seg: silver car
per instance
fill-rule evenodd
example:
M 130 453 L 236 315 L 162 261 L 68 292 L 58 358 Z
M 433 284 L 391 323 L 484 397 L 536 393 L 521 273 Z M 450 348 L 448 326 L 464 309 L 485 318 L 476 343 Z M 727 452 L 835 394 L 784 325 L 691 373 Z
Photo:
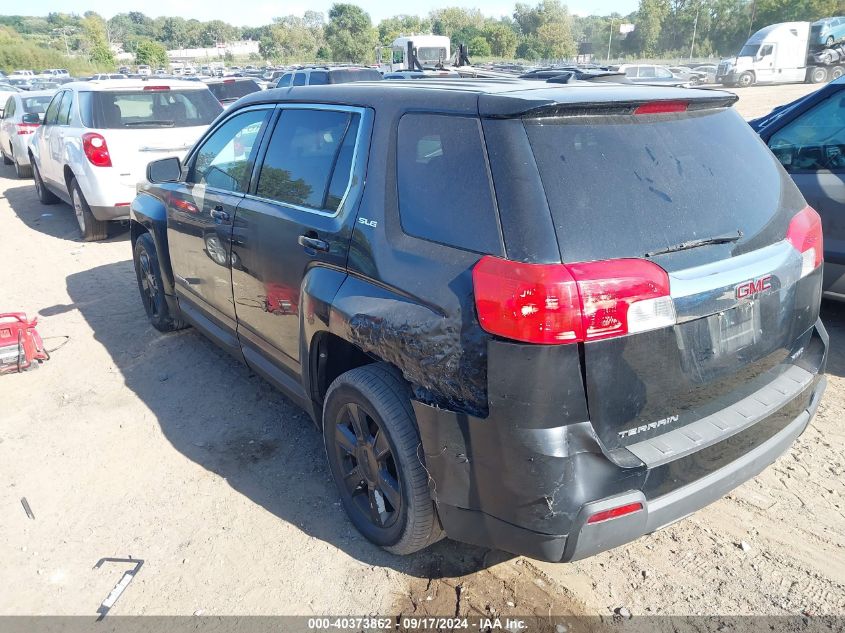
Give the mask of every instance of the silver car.
M 56 91 L 32 91 L 0 94 L 0 100 L 6 94 L 10 94 L 3 104 L 0 119 L 0 153 L 6 166 L 14 163 L 16 174 L 20 178 L 26 178 L 31 177 L 32 173 L 27 145 L 32 134 L 39 126 L 47 107 Z

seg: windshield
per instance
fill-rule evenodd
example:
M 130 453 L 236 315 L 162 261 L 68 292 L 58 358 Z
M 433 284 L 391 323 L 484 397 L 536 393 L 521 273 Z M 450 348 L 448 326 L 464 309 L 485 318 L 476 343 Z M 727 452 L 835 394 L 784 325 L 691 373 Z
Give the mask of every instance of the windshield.
M 760 45 L 756 44 L 753 45 L 749 44 L 745 44 L 742 48 L 738 56 L 742 57 L 747 56 L 753 57 L 757 55 L 758 51 L 759 51 Z
M 27 113 L 31 113 L 44 114 L 48 105 L 54 96 L 51 95 L 45 95 L 47 96 L 26 97 L 22 97 L 23 110 Z
M 156 128 L 206 126 L 222 111 L 222 107 L 208 90 L 166 90 L 109 91 L 80 93 L 81 110 L 84 124 L 88 127 L 109 129 L 130 128 Z
M 235 101 L 241 97 L 260 90 L 260 88 L 257 83 L 251 80 L 246 80 L 242 81 L 225 81 L 218 83 L 209 83 L 208 87 L 212 94 L 221 102 L 231 102 Z
M 773 156 L 742 118 L 732 108 L 679 115 L 634 116 L 581 116 L 529 119 L 524 122 L 549 203 L 562 252 L 567 261 L 588 261 L 621 257 L 635 257 L 685 241 L 741 231 L 751 237 L 777 224 L 773 221 L 780 207 L 781 173 Z M 583 240 L 582 235 L 601 234 L 607 239 Z
M 445 61 L 447 57 L 446 47 L 424 47 L 417 50 L 417 58 L 422 63 L 435 63 L 442 60 Z

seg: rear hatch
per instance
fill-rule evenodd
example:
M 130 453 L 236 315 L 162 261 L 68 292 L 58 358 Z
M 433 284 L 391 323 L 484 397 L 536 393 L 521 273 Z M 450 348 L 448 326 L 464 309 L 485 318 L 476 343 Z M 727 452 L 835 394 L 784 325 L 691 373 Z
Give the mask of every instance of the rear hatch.
M 133 188 L 144 177 L 147 164 L 152 161 L 169 156 L 183 157 L 223 109 L 205 86 L 188 88 L 149 84 L 139 88 L 113 89 L 87 93 L 82 108 L 89 120 L 85 121 L 86 126 L 99 131 L 103 136 L 107 145 L 112 164 L 120 178 L 121 183 Z
M 623 465 L 631 459 L 626 447 L 648 464 L 715 442 L 740 431 L 797 396 L 805 397 L 814 372 L 794 370 L 810 341 L 819 310 L 821 273 L 819 249 L 810 253 L 801 232 L 817 218 L 767 148 L 727 102 L 691 101 L 602 105 L 600 117 L 594 108 L 563 109 L 522 119 L 546 194 L 564 264 L 587 281 L 578 285 L 585 316 L 589 307 L 593 319 L 583 345 L 583 369 L 591 421 L 608 454 Z M 633 312 L 619 313 L 613 295 L 638 283 L 657 296 L 661 282 L 643 281 L 639 268 L 657 271 L 653 279 L 664 279 L 666 302 L 642 303 L 651 311 L 635 329 Z M 615 279 L 590 291 L 590 277 L 599 269 Z M 580 262 L 604 262 L 596 266 L 571 265 Z M 678 437 L 677 429 L 687 429 L 685 437 Z

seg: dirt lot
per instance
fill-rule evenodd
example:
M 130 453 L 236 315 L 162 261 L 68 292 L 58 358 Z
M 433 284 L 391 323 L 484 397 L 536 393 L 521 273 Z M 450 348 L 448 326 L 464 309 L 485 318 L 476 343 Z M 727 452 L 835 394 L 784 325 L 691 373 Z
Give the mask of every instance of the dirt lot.
M 0 588 L 0 614 L 93 614 L 129 565 L 112 563 L 92 569 L 101 557 L 144 559 L 144 565 L 111 614 L 391 614 L 584 613 L 610 615 L 621 606 L 636 614 L 845 614 L 845 426 L 845 306 L 825 305 L 822 313 L 831 336 L 830 384 L 816 420 L 791 451 L 760 476 L 696 515 L 631 545 L 570 566 L 545 564 L 444 541 L 411 560 L 392 557 L 363 541 L 344 518 L 326 468 L 319 438 L 303 412 L 192 329 L 164 336 L 149 327 L 137 295 L 126 232 L 116 231 L 106 243 L 78 243 L 72 212 L 66 205 L 44 206 L 37 201 L 31 181 L 17 181 L 9 167 L 0 168 L 0 224 L 2 228 L 0 308 L 40 315 L 41 330 L 54 357 L 37 371 L 0 378 Z M 798 96 L 797 87 L 743 90 L 740 108 L 749 117 Z M 20 498 L 29 502 L 35 519 L 26 517 Z

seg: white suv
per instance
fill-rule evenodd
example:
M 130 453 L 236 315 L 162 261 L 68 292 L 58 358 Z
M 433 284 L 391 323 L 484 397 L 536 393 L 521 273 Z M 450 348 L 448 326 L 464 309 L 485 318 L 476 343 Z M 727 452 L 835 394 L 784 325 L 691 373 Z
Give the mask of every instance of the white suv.
M 137 183 L 145 177 L 146 165 L 153 160 L 169 156 L 183 156 L 223 109 L 204 84 L 198 82 L 124 79 L 95 82 L 77 82 L 65 84 L 48 105 L 42 124 L 32 136 L 29 148 L 36 190 L 42 203 L 53 204 L 61 199 L 73 206 L 83 239 L 89 241 L 104 239 L 107 234 L 107 221 L 129 219 L 129 203 L 135 196 Z

